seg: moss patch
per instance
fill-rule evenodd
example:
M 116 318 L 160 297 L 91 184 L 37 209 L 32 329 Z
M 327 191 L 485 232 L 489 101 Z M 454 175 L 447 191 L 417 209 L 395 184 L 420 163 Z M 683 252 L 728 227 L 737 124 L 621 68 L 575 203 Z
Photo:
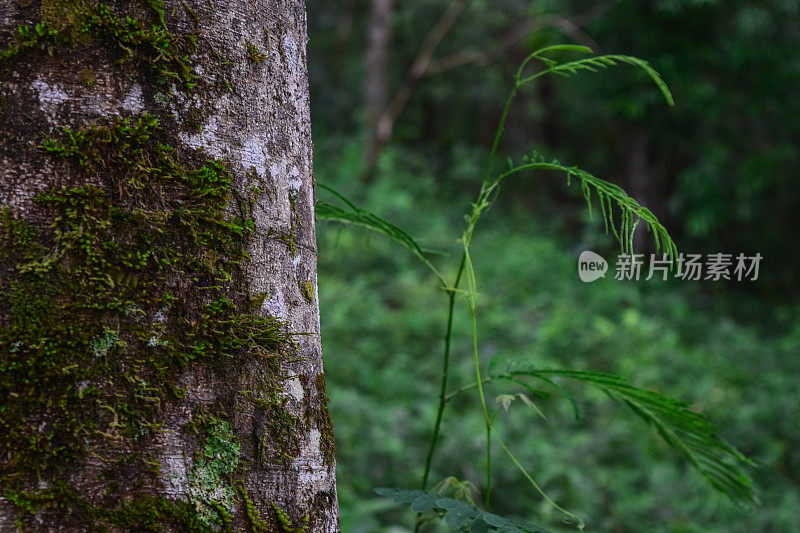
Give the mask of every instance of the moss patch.
M 291 518 L 286 511 L 285 511 L 277 504 L 271 501 L 271 505 L 276 516 L 279 527 L 279 531 L 282 533 L 305 533 L 308 531 L 309 523 L 309 517 L 307 513 L 299 520 L 299 524 L 295 526 Z
M 41 479 L 62 480 L 89 454 L 114 460 L 119 443 L 152 439 L 161 426 L 160 413 L 168 398 L 181 396 L 175 378 L 188 365 L 201 364 L 220 369 L 242 358 L 255 358 L 266 375 L 267 386 L 277 388 L 280 358 L 292 348 L 292 336 L 281 321 L 248 312 L 248 297 L 235 290 L 243 281 L 239 265 L 248 259 L 243 248 L 254 224 L 248 213 L 231 218 L 225 211 L 231 195 L 231 176 L 219 161 L 207 160 L 188 164 L 162 139 L 157 119 L 146 114 L 135 118 L 118 118 L 79 130 L 65 129 L 59 138 L 45 140 L 40 147 L 94 184 L 50 190 L 35 198 L 51 220 L 43 231 L 3 210 L 0 220 L 0 305 L 6 317 L 0 325 L 0 396 L 13 400 L 0 405 L 0 446 L 5 453 L 0 472 L 3 489 L 29 510 L 35 505 L 48 505 L 47 500 L 69 492 L 33 489 Z M 234 495 L 232 490 L 218 498 L 203 498 L 213 477 L 230 473 L 205 453 L 236 457 L 226 421 L 206 436 L 193 481 L 196 497 L 223 517 Z M 110 504 L 84 513 L 93 520 L 122 520 L 116 512 L 133 502 Z M 274 412 L 266 425 L 271 433 L 291 432 L 295 426 Z M 125 481 L 133 486 L 158 472 L 153 465 L 134 470 L 140 478 Z M 209 508 L 193 506 L 201 521 L 208 522 Z M 63 504 L 73 508 L 79 504 L 71 499 Z M 271 425 L 285 423 L 287 427 L 275 430 Z M 126 520 L 137 514 L 128 509 Z
M 301 419 L 290 412 L 287 408 L 285 398 L 274 395 L 273 399 L 251 399 L 256 405 L 254 415 L 256 434 L 258 438 L 258 459 L 263 465 L 278 463 L 288 466 L 298 455 L 303 437 L 307 432 L 307 428 Z
M 197 435 L 202 444 L 195 455 L 194 465 L 189 474 L 187 494 L 200 522 L 211 527 L 218 525 L 225 527 L 229 524 L 234 511 L 236 492 L 230 479 L 239 466 L 240 445 L 228 422 L 215 416 L 202 412 L 191 422 L 186 427 Z
M 37 50 L 50 52 L 56 47 L 71 48 L 77 44 L 96 40 L 117 53 L 120 62 L 135 60 L 148 67 L 156 76 L 159 83 L 174 82 L 189 93 L 195 88 L 197 77 L 193 70 L 191 55 L 196 51 L 196 37 L 192 34 L 176 35 L 169 31 L 165 23 L 163 1 L 149 0 L 151 20 L 141 20 L 133 17 L 120 15 L 103 2 L 92 6 L 85 0 L 66 1 L 62 0 L 43 0 L 41 21 L 32 27 L 19 26 L 15 44 L 11 43 L 6 50 L 0 51 L 0 64 Z
M 129 530 L 152 532 L 161 532 L 169 528 L 181 531 L 208 533 L 218 531 L 220 527 L 210 527 L 200 520 L 191 504 L 187 502 L 167 499 L 149 495 L 143 495 L 128 499 L 120 500 L 113 506 L 102 507 L 91 504 L 75 490 L 62 481 L 56 481 L 51 488 L 27 492 L 7 491 L 4 496 L 22 512 L 17 521 L 18 530 L 24 530 L 26 518 L 39 513 L 57 513 L 69 516 L 70 521 L 89 525 L 93 530 L 106 531 L 111 527 Z
M 80 42 L 84 42 L 89 38 L 82 29 L 82 14 L 86 12 L 90 9 L 90 5 L 87 0 L 42 0 L 41 7 L 41 21 L 53 30 L 57 32 L 65 42 L 71 46 Z
M 323 454 L 327 461 L 332 464 L 335 460 L 336 442 L 335 444 L 334 430 L 328 408 L 330 400 L 327 394 L 324 374 L 320 373 L 315 379 L 315 386 L 317 393 L 316 402 L 311 407 L 311 412 L 317 427 L 321 434 L 320 446 Z
M 190 92 L 196 85 L 196 76 L 192 70 L 191 55 L 196 49 L 196 39 L 195 35 L 176 36 L 167 29 L 164 19 L 163 2 L 150 0 L 149 4 L 157 22 L 150 23 L 131 17 L 124 17 L 116 13 L 105 4 L 101 3 L 82 13 L 82 31 L 113 47 L 117 51 L 121 62 L 136 59 L 142 60 L 159 78 L 161 82 L 173 81 Z
M 310 304 L 314 303 L 315 295 L 315 288 L 312 282 L 308 281 L 301 284 L 301 291 L 306 302 Z
M 78 82 L 86 89 L 91 89 L 97 84 L 97 80 L 94 74 L 91 70 L 87 68 L 82 68 L 78 73 Z
M 15 38 L 15 42 L 9 43 L 8 47 L 4 50 L 0 51 L 0 64 L 14 59 L 25 53 L 36 51 L 46 51 L 59 42 L 60 38 L 58 31 L 50 27 L 45 22 L 41 22 L 31 27 L 25 26 L 19 26 Z
M 250 41 L 246 41 L 246 47 L 249 59 L 255 63 L 259 63 L 264 62 L 268 57 L 262 52 L 254 45 Z

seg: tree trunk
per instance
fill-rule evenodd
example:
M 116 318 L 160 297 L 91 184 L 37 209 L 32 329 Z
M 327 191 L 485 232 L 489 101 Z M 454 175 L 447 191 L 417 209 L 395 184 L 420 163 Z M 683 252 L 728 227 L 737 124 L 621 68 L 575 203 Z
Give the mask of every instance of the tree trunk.
M 371 173 L 375 166 L 383 146 L 391 135 L 392 124 L 386 115 L 388 103 L 388 86 L 389 48 L 391 37 L 392 11 L 393 11 L 392 0 L 372 0 L 368 24 L 367 43 L 365 55 L 365 71 L 364 94 L 368 126 L 367 130 L 368 136 L 365 157 L 365 168 Z
M 334 476 L 334 446 L 324 381 L 318 315 L 309 104 L 305 55 L 306 21 L 303 1 L 125 0 L 98 3 L 93 0 L 1 0 L 0 13 L 0 105 L 0 452 L 0 530 L 71 531 L 103 530 L 160 531 L 338 531 L 338 512 Z

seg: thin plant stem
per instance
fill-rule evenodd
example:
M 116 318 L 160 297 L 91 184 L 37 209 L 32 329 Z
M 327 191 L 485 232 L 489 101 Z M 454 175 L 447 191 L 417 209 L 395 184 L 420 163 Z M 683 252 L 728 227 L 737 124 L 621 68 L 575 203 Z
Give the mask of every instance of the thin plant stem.
M 486 427 L 487 440 L 486 447 L 486 486 L 484 506 L 487 511 L 490 509 L 491 495 L 491 474 L 492 458 L 491 449 L 492 421 L 489 415 L 485 399 L 485 395 L 483 389 L 478 348 L 477 323 L 477 311 L 476 307 L 477 291 L 475 276 L 469 252 L 469 241 L 465 239 L 464 244 L 466 260 L 467 278 L 469 284 L 468 299 L 470 307 L 472 323 L 473 357 L 478 391 L 484 416 Z
M 506 101 L 497 130 L 496 130 L 492 146 L 488 160 L 486 174 L 483 181 L 488 181 L 491 174 L 494 161 L 504 129 L 510 109 L 519 87 L 519 83 L 516 79 L 513 87 Z
M 429 449 L 426 460 L 422 483 L 422 490 L 426 490 L 427 488 L 433 456 L 438 443 L 438 439 L 440 432 L 443 415 L 447 401 L 447 386 L 449 370 L 449 364 L 456 291 L 464 269 L 466 256 L 463 255 L 461 261 L 455 280 L 449 295 L 449 300 L 447 322 L 443 360 L 440 393 L 436 419 Z
M 535 489 L 543 498 L 546 502 L 563 514 L 564 522 L 570 524 L 575 524 L 580 530 L 584 529 L 585 525 L 584 521 L 577 515 L 563 508 L 550 498 L 527 471 L 502 440 L 500 440 L 500 445 L 508 455 L 517 468 L 521 471 L 523 475 Z
M 451 392 L 446 395 L 445 401 L 448 402 L 454 398 L 454 397 L 477 387 L 477 383 L 471 383 Z M 491 377 L 485 377 L 483 380 L 483 384 L 486 384 L 496 380 Z
M 477 346 L 477 327 L 476 314 L 472 313 L 474 363 L 477 381 L 477 385 L 485 419 L 486 429 L 486 485 L 484 507 L 486 511 L 490 510 L 491 495 L 492 467 L 491 439 L 492 437 L 492 422 L 489 416 L 485 400 L 485 396 L 483 390 Z
M 450 289 L 444 351 L 439 401 L 436 419 L 423 474 L 422 489 L 426 490 L 428 484 L 432 462 L 438 443 L 444 411 L 447 403 L 447 386 L 449 371 L 452 330 L 456 292 L 464 270 L 468 256 L 467 248 L 464 249 L 455 281 Z M 516 79 L 514 85 L 504 107 L 495 135 L 487 164 L 486 181 L 491 174 L 492 168 L 499 144 L 509 112 L 519 86 Z M 487 424 L 487 480 L 486 503 L 488 509 L 491 481 L 491 426 L 486 409 L 482 388 L 479 390 Z M 477 358 L 477 332 L 474 328 L 473 340 L 474 350 Z M 479 363 L 476 359 L 476 371 L 480 388 L 480 373 Z M 473 324 L 476 328 L 476 317 L 473 310 Z M 414 529 L 419 532 L 419 522 Z M 481 196 L 485 192 L 482 187 Z M 464 243 L 468 248 L 468 242 Z

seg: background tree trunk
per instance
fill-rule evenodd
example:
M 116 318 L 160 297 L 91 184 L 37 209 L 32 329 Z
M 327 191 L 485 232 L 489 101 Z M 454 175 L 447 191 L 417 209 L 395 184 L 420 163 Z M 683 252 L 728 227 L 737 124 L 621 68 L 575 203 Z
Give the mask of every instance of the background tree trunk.
M 645 131 L 641 127 L 637 126 L 632 133 L 628 149 L 627 170 L 628 189 L 631 195 L 646 207 L 654 209 L 654 198 L 659 198 L 655 189 L 655 181 L 650 163 L 650 143 Z M 646 255 L 650 253 L 652 249 L 650 235 L 645 227 L 637 227 L 633 236 L 635 249 Z
M 367 146 L 365 154 L 365 167 L 369 173 L 374 169 L 383 146 L 391 135 L 392 123 L 386 116 L 388 101 L 388 85 L 389 49 L 391 38 L 392 13 L 393 11 L 392 0 L 372 0 L 367 30 L 367 40 L 365 56 L 365 71 L 364 94 L 368 125 L 368 133 Z
M 0 471 L 0 531 L 16 531 L 16 522 L 33 530 L 150 530 L 337 531 L 338 527 L 332 432 L 323 377 L 316 282 L 316 253 L 304 4 L 302 0 L 121 2 L 1 0 L 0 13 L 0 61 L 0 206 L 6 206 L 0 221 Z M 17 35 L 20 24 L 31 29 Z

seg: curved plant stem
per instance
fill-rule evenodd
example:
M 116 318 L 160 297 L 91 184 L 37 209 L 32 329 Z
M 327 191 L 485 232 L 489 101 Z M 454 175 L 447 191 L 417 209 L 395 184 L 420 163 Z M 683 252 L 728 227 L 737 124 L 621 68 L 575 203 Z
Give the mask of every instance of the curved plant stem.
M 499 145 L 500 139 L 504 131 L 505 124 L 512 104 L 520 85 L 517 78 L 506 101 L 497 130 L 496 130 L 491 150 L 488 159 L 486 174 L 483 181 L 488 181 L 491 175 L 493 165 Z
M 492 455 L 491 448 L 492 426 L 492 419 L 489 415 L 486 404 L 482 381 L 478 348 L 477 321 L 477 289 L 476 280 L 469 252 L 469 247 L 470 241 L 468 237 L 469 234 L 465 234 L 464 244 L 467 275 L 467 280 L 469 287 L 467 291 L 472 323 L 473 359 L 479 396 L 485 420 L 487 440 L 486 445 L 486 485 L 484 506 L 485 510 L 490 511 L 491 493 L 491 477 Z
M 428 483 L 433 457 L 438 443 L 444 411 L 448 400 L 447 393 L 447 386 L 449 371 L 452 330 L 456 292 L 467 262 L 469 239 L 465 243 L 465 251 L 462 256 L 455 280 L 450 290 L 449 298 L 447 324 L 439 400 L 436 419 L 423 474 L 422 489 L 426 491 Z M 486 181 L 491 174 L 493 164 L 508 115 L 519 86 L 518 78 L 514 84 L 505 105 L 497 128 L 488 160 L 486 174 Z M 486 409 L 482 388 L 480 388 L 480 393 L 487 425 L 487 480 L 486 503 L 488 509 L 491 481 L 491 426 Z M 476 330 L 474 329 L 473 341 L 474 351 L 477 357 L 477 339 Z M 480 370 L 479 365 L 476 361 L 476 370 L 480 387 Z M 476 327 L 476 318 L 472 307 L 473 315 L 473 326 Z M 419 530 L 419 522 L 415 528 L 415 532 Z
M 504 442 L 500 439 L 500 445 L 508 455 L 517 468 L 521 471 L 523 475 L 542 497 L 547 503 L 562 513 L 564 522 L 568 524 L 575 524 L 579 530 L 583 530 L 585 526 L 584 521 L 577 515 L 559 506 L 555 501 L 550 498 L 521 464 Z
M 492 454 L 491 450 L 492 422 L 489 416 L 484 395 L 480 370 L 480 365 L 477 346 L 477 335 L 473 334 L 473 349 L 475 369 L 479 394 L 485 418 L 487 443 L 486 444 L 486 485 L 484 507 L 486 511 L 490 511 L 491 491 Z M 472 318 L 472 324 L 474 333 L 477 327 L 476 315 L 473 311 Z

